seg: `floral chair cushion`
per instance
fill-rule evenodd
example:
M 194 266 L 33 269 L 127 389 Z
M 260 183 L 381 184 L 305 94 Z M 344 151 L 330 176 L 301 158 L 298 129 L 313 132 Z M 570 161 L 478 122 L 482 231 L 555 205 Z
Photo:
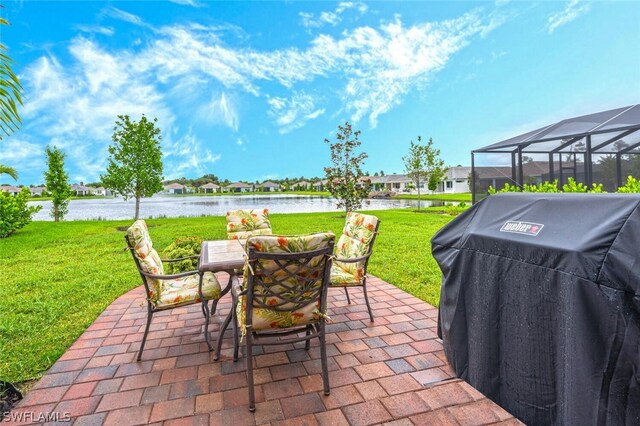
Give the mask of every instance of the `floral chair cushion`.
M 268 209 L 256 209 L 252 210 L 244 210 L 228 211 L 226 216 L 227 220 L 227 239 L 245 239 L 255 235 L 271 235 L 272 233 Z
M 176 307 L 182 305 L 190 304 L 201 301 L 198 290 L 199 282 L 199 274 L 195 274 L 171 280 L 163 280 L 164 290 L 160 295 L 155 306 L 159 309 L 170 307 Z M 221 296 L 221 287 L 215 275 L 209 271 L 203 274 L 203 284 L 202 291 L 205 300 L 218 300 Z
M 371 215 L 366 215 L 350 211 L 347 215 L 346 224 L 336 246 L 336 258 L 356 258 L 364 256 L 369 252 L 378 222 L 378 218 Z M 333 261 L 331 284 L 341 286 L 349 284 L 354 285 L 361 284 L 364 277 L 365 260 L 352 263 Z
M 134 222 L 132 226 L 127 229 L 127 239 L 131 248 L 143 271 L 148 273 L 160 275 L 164 274 L 162 262 L 157 252 L 153 247 L 145 221 L 140 219 Z M 150 291 L 150 298 L 153 302 L 157 301 L 164 288 L 162 280 L 145 277 Z
M 337 265 L 333 264 L 331 270 L 331 276 L 330 285 L 343 287 L 344 286 L 356 286 L 360 285 L 362 281 L 361 277 L 356 276 L 350 272 Z
M 278 310 L 254 307 L 252 315 L 252 330 L 258 330 L 293 327 L 319 321 L 320 297 L 313 298 L 312 294 L 322 286 L 322 274 L 317 271 L 311 273 L 308 267 L 303 267 L 296 262 L 286 263 L 282 265 L 289 273 L 284 272 L 274 260 L 259 259 L 252 268 L 246 267 L 244 273 L 244 287 L 246 288 L 249 273 L 255 273 L 254 284 L 254 298 L 267 305 L 281 305 Z M 252 248 L 259 252 L 272 253 L 294 253 L 318 250 L 328 247 L 335 237 L 333 233 L 321 233 L 312 235 L 290 236 L 255 236 L 248 239 L 247 244 L 247 251 Z M 302 287 L 309 290 L 309 304 L 298 309 L 289 311 L 284 311 L 289 305 L 285 299 L 279 298 L 267 293 L 268 289 L 278 293 L 287 289 L 283 284 L 290 287 Z M 241 296 L 236 308 L 238 321 L 241 327 L 246 321 L 246 298 Z M 317 256 L 308 263 L 312 267 L 320 264 L 324 256 Z

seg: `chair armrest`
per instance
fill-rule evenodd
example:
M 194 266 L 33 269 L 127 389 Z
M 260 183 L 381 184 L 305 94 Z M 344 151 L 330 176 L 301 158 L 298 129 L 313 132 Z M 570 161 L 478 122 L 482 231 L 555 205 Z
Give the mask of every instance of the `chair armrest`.
M 364 256 L 356 258 L 338 258 L 336 257 L 332 260 L 344 263 L 356 263 L 367 259 L 371 256 L 372 252 L 369 252 Z
M 154 279 L 159 279 L 164 280 L 175 279 L 197 274 L 200 272 L 196 270 L 192 270 L 194 271 L 188 271 L 176 274 L 169 275 L 165 275 L 153 274 L 142 271 L 139 272 L 146 277 L 148 277 Z
M 200 255 L 192 255 L 194 256 L 189 256 L 180 258 L 172 259 L 161 259 L 162 262 L 166 262 L 168 263 L 181 261 L 191 259 L 200 258 Z

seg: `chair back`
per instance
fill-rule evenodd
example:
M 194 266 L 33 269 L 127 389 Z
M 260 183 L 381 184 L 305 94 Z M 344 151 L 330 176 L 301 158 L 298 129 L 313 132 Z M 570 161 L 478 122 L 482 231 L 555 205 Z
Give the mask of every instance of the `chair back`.
M 153 247 L 152 241 L 149 235 L 147 226 L 144 220 L 140 219 L 128 228 L 125 238 L 134 260 L 139 271 L 159 275 L 164 274 L 163 265 L 159 255 Z M 147 289 L 148 296 L 152 301 L 157 299 L 162 291 L 162 280 L 146 277 L 140 274 Z
M 228 211 L 226 215 L 227 225 L 227 237 L 229 240 L 236 239 L 246 239 L 255 235 L 272 235 L 271 223 L 269 219 L 269 213 L 268 209 L 254 209 L 252 210 L 242 210 Z
M 336 253 L 336 258 L 345 258 L 350 259 L 362 257 L 368 254 L 372 251 L 373 246 L 378 230 L 380 222 L 376 216 L 362 214 L 355 212 L 349 212 L 346 219 L 346 223 L 342 234 L 337 242 Z M 358 262 L 351 263 L 335 261 L 335 265 L 352 274 L 361 282 L 365 275 L 368 262 L 368 258 Z
M 250 237 L 247 242 L 248 266 L 245 270 L 245 288 L 248 294 L 242 304 L 240 317 L 241 323 L 252 324 L 254 329 L 277 328 L 284 328 L 318 321 L 326 311 L 326 301 L 335 236 L 331 232 L 297 236 L 258 236 Z M 247 311 L 246 306 L 254 308 Z

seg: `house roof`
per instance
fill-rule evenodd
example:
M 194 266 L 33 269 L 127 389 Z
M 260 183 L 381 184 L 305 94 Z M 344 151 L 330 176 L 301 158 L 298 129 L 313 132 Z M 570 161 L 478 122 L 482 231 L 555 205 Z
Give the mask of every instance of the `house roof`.
M 630 131 L 640 129 L 640 104 L 628 106 L 566 119 L 537 129 L 473 151 L 476 152 L 513 152 L 520 146 L 524 150 L 536 150 L 536 145 L 543 142 L 556 141 L 552 148 L 546 147 L 537 149 L 547 152 L 556 148 L 574 138 L 580 138 L 588 135 L 605 133 Z
M 90 188 L 86 186 L 78 184 L 72 184 L 71 186 L 71 190 L 76 191 L 88 192 L 93 188 Z
M 170 184 L 165 186 L 165 189 L 185 189 L 186 187 L 187 186 L 177 183 L 172 183 Z
M 391 184 L 394 183 L 402 183 L 411 182 L 410 178 L 403 174 L 389 174 L 391 175 L 379 176 L 373 176 L 369 177 L 372 184 L 377 183 Z
M 305 180 L 304 180 L 297 182 L 293 185 L 296 186 L 300 186 L 302 185 L 307 186 L 311 184 L 311 183 Z
M 0 185 L 0 190 L 7 192 L 19 192 L 23 189 L 21 188 L 9 185 L 2 185 L 1 187 Z
M 278 187 L 281 185 L 279 184 L 271 181 L 267 181 L 263 183 L 262 182 L 261 186 L 266 187 Z
M 459 179 L 467 179 L 471 171 L 471 167 L 463 166 L 457 166 L 455 167 L 450 167 L 447 171 L 445 175 L 448 179 L 452 180 Z
M 208 183 L 200 186 L 202 187 L 200 188 L 210 189 L 208 188 L 215 189 L 216 189 L 220 187 L 220 186 L 214 183 Z
M 491 166 L 478 166 L 474 169 L 477 176 L 481 178 L 512 178 L 512 170 L 511 166 L 499 166 L 495 167 Z M 523 176 L 540 176 L 549 173 L 549 163 L 542 161 L 532 161 L 523 164 Z
M 251 187 L 252 185 L 242 182 L 234 182 L 236 183 L 232 183 L 227 186 L 229 188 L 236 188 Z
M 326 179 L 318 181 L 313 184 L 315 186 L 322 185 L 326 185 L 327 182 L 329 182 Z
M 30 190 L 31 193 L 42 193 L 45 189 L 45 187 L 41 186 L 37 186 L 35 187 L 31 187 Z

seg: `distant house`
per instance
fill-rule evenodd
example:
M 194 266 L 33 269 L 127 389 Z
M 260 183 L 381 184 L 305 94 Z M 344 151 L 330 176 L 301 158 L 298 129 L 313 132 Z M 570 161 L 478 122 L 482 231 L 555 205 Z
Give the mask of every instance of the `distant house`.
M 200 187 L 201 191 L 205 193 L 213 193 L 220 192 L 220 186 L 214 183 L 208 183 L 201 186 Z
M 412 187 L 414 186 L 412 180 L 407 176 L 403 174 L 389 174 L 391 175 L 367 177 L 371 181 L 372 189 L 375 191 L 389 191 L 399 193 L 403 193 L 411 192 Z
M 38 186 L 29 188 L 30 190 L 31 196 L 35 197 L 39 197 L 42 196 L 44 191 L 46 191 L 46 188 L 42 186 Z
M 71 191 L 73 195 L 78 196 L 84 196 L 91 195 L 91 190 L 93 189 L 86 186 L 78 184 L 72 184 L 71 187 Z
M 312 184 L 310 182 L 303 180 L 304 181 L 300 181 L 292 185 L 293 188 L 298 191 L 307 191 Z
M 314 190 L 319 192 L 325 190 L 325 185 L 326 187 L 327 180 L 322 180 L 314 183 L 313 186 Z
M 228 193 L 229 192 L 251 192 L 253 188 L 252 184 L 248 184 L 243 182 L 235 182 L 225 187 Z
M 366 178 L 371 180 L 372 190 L 377 191 L 389 191 L 399 193 L 417 193 L 417 189 L 411 178 L 404 174 L 391 174 L 383 176 L 372 176 Z M 444 176 L 443 181 L 439 183 L 434 193 L 462 193 L 469 192 L 468 179 L 471 168 L 460 166 L 458 167 L 450 167 Z M 420 183 L 420 192 L 425 193 L 429 192 L 427 178 L 425 181 Z
M 17 195 L 21 192 L 22 188 L 8 185 L 2 185 L 0 188 L 3 192 L 6 192 L 12 195 Z
M 103 187 L 98 187 L 96 188 L 91 188 L 91 192 L 93 195 L 100 196 L 110 196 L 112 195 L 111 191 Z
M 461 166 L 457 167 L 450 167 L 446 173 L 443 182 L 439 182 L 436 192 L 449 193 L 463 193 L 470 192 L 469 183 L 468 183 L 471 171 L 471 167 L 466 167 Z
M 275 192 L 280 190 L 280 184 L 274 182 L 268 181 L 267 181 L 260 185 L 260 186 L 264 192 Z
M 166 186 L 165 184 L 163 193 L 166 194 L 170 194 L 174 195 L 181 194 L 185 194 L 188 192 L 188 188 L 184 185 L 177 183 L 172 183 L 167 185 Z

